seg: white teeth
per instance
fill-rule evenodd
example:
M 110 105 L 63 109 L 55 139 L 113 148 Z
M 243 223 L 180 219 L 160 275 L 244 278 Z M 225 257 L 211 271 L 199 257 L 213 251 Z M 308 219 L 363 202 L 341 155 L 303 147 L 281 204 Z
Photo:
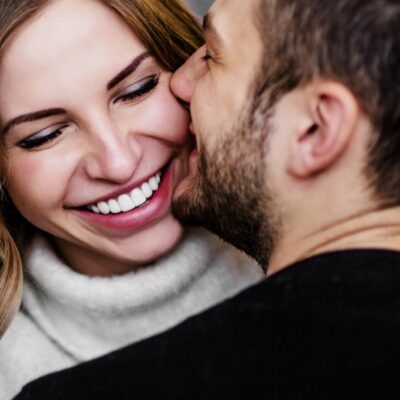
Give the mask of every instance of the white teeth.
M 113 199 L 108 201 L 108 205 L 110 209 L 111 213 L 116 214 L 121 212 L 121 208 L 116 200 Z
M 130 195 L 135 205 L 135 206 L 139 206 L 145 203 L 146 201 L 146 197 L 143 192 L 139 189 L 133 189 Z
M 131 191 L 130 194 L 124 194 L 118 197 L 118 199 L 111 199 L 107 201 L 102 201 L 94 205 L 94 204 L 87 206 L 91 211 L 97 214 L 101 213 L 105 215 L 112 213 L 113 214 L 118 214 L 122 212 L 126 212 L 144 204 L 153 194 L 158 188 L 161 181 L 161 173 L 158 173 L 149 179 L 148 182 L 143 183 L 140 188 L 136 188 Z
M 97 205 L 99 209 L 102 214 L 109 214 L 110 212 L 110 210 L 108 204 L 105 202 L 99 202 Z
M 156 178 L 155 177 L 151 177 L 153 178 L 150 178 L 149 183 L 150 186 L 153 191 L 157 190 L 158 188 L 158 183 Z
M 125 194 L 118 197 L 118 202 L 120 206 L 122 211 L 125 212 L 129 211 L 135 208 L 135 206 L 132 199 L 129 195 Z
M 141 189 L 146 198 L 150 198 L 152 196 L 153 192 L 153 191 L 148 183 L 146 181 L 141 187 Z

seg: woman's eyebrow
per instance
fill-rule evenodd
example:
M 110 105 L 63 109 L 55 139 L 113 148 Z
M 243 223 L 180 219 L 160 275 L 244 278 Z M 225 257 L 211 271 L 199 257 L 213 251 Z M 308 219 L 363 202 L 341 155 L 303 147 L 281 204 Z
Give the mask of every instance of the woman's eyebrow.
M 111 89 L 128 76 L 136 70 L 143 61 L 147 58 L 151 56 L 151 52 L 147 51 L 138 56 L 127 66 L 112 79 L 110 81 L 107 85 L 107 90 Z
M 14 118 L 5 123 L 1 131 L 3 135 L 5 134 L 13 127 L 20 124 L 33 121 L 40 119 L 46 118 L 52 116 L 66 113 L 65 109 L 57 108 L 56 108 L 33 112 L 21 115 Z M 128 76 L 136 70 L 144 60 L 151 56 L 151 52 L 147 51 L 138 56 L 127 66 L 112 79 L 110 81 L 107 85 L 107 90 L 111 89 Z
M 38 111 L 21 115 L 14 118 L 5 123 L 1 131 L 3 135 L 13 127 L 20 124 L 37 120 L 45 118 L 56 115 L 64 114 L 67 112 L 63 109 L 59 108 L 50 109 Z

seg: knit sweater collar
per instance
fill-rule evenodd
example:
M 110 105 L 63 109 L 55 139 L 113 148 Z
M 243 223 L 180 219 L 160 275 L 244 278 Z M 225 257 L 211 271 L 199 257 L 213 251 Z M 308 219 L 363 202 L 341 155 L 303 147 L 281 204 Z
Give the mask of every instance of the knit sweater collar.
M 235 251 L 202 230 L 190 230 L 186 234 L 181 244 L 170 254 L 145 268 L 125 275 L 107 278 L 103 277 L 90 277 L 76 272 L 64 264 L 57 256 L 43 237 L 36 237 L 27 254 L 27 276 L 24 292 L 23 307 L 39 326 L 62 350 L 78 361 L 90 359 L 169 328 L 190 316 L 236 293 L 260 278 L 259 271 Z

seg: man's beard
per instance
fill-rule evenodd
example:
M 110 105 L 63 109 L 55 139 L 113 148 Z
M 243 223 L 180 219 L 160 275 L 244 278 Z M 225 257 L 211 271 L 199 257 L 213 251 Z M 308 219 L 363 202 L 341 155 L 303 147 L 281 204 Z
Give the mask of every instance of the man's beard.
M 173 212 L 180 221 L 186 224 L 204 227 L 254 258 L 266 270 L 273 249 L 278 229 L 278 216 L 273 212 L 275 208 L 266 182 L 265 154 L 267 150 L 267 137 L 270 130 L 264 124 L 263 129 L 256 129 L 251 122 L 249 113 L 245 113 L 245 120 L 236 125 L 233 130 L 218 133 L 218 139 L 213 151 L 209 151 L 199 143 L 198 164 L 198 171 L 193 183 L 185 192 L 173 201 Z

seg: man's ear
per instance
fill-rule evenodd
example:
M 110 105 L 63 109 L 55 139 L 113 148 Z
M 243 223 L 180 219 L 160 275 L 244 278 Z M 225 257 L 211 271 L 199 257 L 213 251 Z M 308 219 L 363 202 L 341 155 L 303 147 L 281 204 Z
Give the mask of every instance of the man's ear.
M 289 172 L 301 179 L 318 173 L 334 164 L 340 157 L 350 142 L 356 128 L 360 111 L 357 101 L 352 93 L 342 84 L 335 82 L 320 81 L 311 83 L 303 90 L 306 98 L 307 121 L 291 140 L 291 156 L 289 162 Z

